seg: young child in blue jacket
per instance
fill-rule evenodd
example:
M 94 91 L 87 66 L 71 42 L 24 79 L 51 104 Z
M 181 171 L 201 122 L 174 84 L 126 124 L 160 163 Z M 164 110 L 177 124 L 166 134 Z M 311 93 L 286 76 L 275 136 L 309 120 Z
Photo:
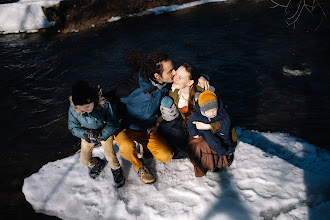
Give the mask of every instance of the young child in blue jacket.
M 233 157 L 234 149 L 231 142 L 231 122 L 230 117 L 221 100 L 217 98 L 216 94 L 208 90 L 203 92 L 199 95 L 197 103 L 195 105 L 195 111 L 191 115 L 188 121 L 187 125 L 190 135 L 195 138 L 202 136 L 206 142 L 216 153 L 220 157 L 225 155 L 227 157 L 228 163 L 232 163 Z M 207 127 L 209 124 L 218 122 L 220 129 L 216 132 L 212 134 L 211 126 Z
M 68 127 L 73 135 L 81 139 L 81 147 L 80 160 L 83 165 L 89 167 L 89 174 L 91 178 L 95 178 L 100 174 L 106 163 L 106 161 L 97 157 L 93 157 L 92 154 L 95 144 L 101 144 L 104 149 L 105 156 L 111 168 L 116 186 L 118 188 L 124 185 L 125 181 L 120 164 L 114 150 L 113 141 L 113 133 L 119 128 L 119 124 L 116 118 L 109 102 L 102 96 L 102 92 L 99 87 L 95 88 L 91 87 L 87 82 L 79 80 L 72 87 L 72 96 L 70 96 L 70 106 L 68 114 Z

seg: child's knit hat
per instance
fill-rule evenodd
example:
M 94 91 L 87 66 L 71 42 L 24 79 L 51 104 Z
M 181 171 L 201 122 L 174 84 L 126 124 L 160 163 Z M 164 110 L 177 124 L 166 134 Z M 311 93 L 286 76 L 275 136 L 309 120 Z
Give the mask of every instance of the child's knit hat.
M 93 88 L 89 86 L 89 85 L 86 81 L 78 80 L 72 87 L 72 100 L 75 106 L 76 105 L 82 105 L 91 103 L 96 101 L 97 97 L 97 93 L 93 90 Z
M 163 119 L 167 121 L 171 121 L 178 117 L 179 116 L 179 112 L 176 105 L 174 103 L 172 98 L 168 96 L 166 96 L 161 100 L 161 104 L 160 108 Z
M 198 102 L 201 112 L 204 113 L 209 110 L 213 109 L 214 108 L 218 108 L 218 103 L 216 94 L 208 90 L 201 93 L 198 98 Z

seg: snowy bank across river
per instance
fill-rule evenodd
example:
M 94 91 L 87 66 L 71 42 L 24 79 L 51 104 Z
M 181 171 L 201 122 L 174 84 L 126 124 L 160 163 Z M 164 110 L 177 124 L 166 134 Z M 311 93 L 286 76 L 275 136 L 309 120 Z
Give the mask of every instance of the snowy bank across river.
M 11 33 L 27 32 L 30 33 L 36 32 L 40 29 L 49 27 L 54 25 L 54 22 L 49 22 L 45 16 L 42 10 L 41 6 L 48 7 L 56 4 L 60 2 L 60 0 L 20 0 L 19 2 L 4 4 L 0 4 L 0 33 L 4 34 Z
M 208 172 L 206 176 L 199 178 L 194 177 L 193 167 L 188 159 L 173 160 L 166 164 L 150 159 L 145 162 L 157 179 L 156 183 L 148 185 L 142 182 L 130 164 L 118 155 L 122 165 L 126 179 L 126 185 L 119 189 L 115 188 L 111 172 L 108 165 L 96 180 L 89 178 L 87 168 L 80 165 L 78 154 L 44 165 L 39 171 L 24 180 L 23 191 L 28 202 L 32 204 L 34 211 L 56 216 L 63 219 L 158 219 L 234 219 L 242 219 L 246 220 L 265 219 L 329 219 L 330 155 L 328 151 L 317 147 L 284 133 L 264 133 L 237 128 L 239 143 L 236 149 L 235 160 L 231 167 L 219 172 Z M 95 155 L 103 157 L 103 150 L 101 146 L 94 150 Z
M 47 28 L 55 25 L 55 21 L 49 21 L 42 10 L 42 6 L 47 8 L 55 5 L 62 1 L 58 0 L 20 0 L 19 2 L 4 4 L 0 4 L 0 34 L 16 33 L 25 32 L 31 33 L 38 32 L 39 29 Z M 180 5 L 162 6 L 147 10 L 147 12 L 157 14 L 174 11 L 207 3 L 225 1 L 227 0 L 201 0 L 198 1 L 187 3 Z M 115 16 L 112 18 L 106 20 L 109 22 L 120 20 L 120 16 Z M 72 29 L 72 32 L 77 32 L 77 29 Z M 134 16 L 137 14 L 131 14 L 130 16 Z M 71 16 L 67 16 L 66 20 L 67 19 Z M 93 27 L 96 25 L 92 25 Z

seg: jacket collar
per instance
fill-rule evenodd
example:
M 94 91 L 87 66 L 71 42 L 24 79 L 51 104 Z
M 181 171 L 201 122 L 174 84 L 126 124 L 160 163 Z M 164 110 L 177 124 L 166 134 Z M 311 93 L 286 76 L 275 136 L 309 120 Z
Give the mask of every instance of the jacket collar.
M 141 71 L 139 73 L 139 84 L 142 89 L 145 92 L 143 93 L 147 93 L 158 89 L 162 89 L 166 87 L 167 84 L 166 83 L 162 84 L 159 84 L 149 79 L 150 81 L 151 82 L 147 82 L 143 81 L 143 79 Z

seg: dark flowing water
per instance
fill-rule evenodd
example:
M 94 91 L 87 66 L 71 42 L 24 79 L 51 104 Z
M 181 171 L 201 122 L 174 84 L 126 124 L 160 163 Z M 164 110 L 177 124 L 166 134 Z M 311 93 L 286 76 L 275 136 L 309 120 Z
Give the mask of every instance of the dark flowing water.
M 316 26 L 311 15 L 303 14 L 295 30 L 286 27 L 281 9 L 271 9 L 268 1 L 256 3 L 243 1 L 235 3 L 215 3 L 157 16 L 124 19 L 103 29 L 95 29 L 87 33 L 52 37 L 25 34 L 0 36 L 1 110 L 1 135 L 6 141 L 1 146 L 0 162 L 1 172 L 1 216 L 20 219 L 31 218 L 37 219 L 52 218 L 41 214 L 36 214 L 21 192 L 24 179 L 36 172 L 46 163 L 69 156 L 79 149 L 79 140 L 73 137 L 67 128 L 68 97 L 70 93 L 72 81 L 82 78 L 102 86 L 105 92 L 115 88 L 118 82 L 129 77 L 129 71 L 124 65 L 124 58 L 132 48 L 139 48 L 146 52 L 161 51 L 168 53 L 172 58 L 176 67 L 187 61 L 196 65 L 202 73 L 207 73 L 211 78 L 212 83 L 222 95 L 223 99 L 229 106 L 235 125 L 261 131 L 277 131 L 286 132 L 303 139 L 319 147 L 329 149 L 328 131 L 330 123 L 330 79 L 329 75 L 330 63 L 329 49 L 330 29 L 330 22 L 326 20 L 316 33 L 312 31 Z M 301 70 L 310 69 L 311 75 L 295 76 L 284 76 L 282 67 L 287 67 L 292 70 Z

